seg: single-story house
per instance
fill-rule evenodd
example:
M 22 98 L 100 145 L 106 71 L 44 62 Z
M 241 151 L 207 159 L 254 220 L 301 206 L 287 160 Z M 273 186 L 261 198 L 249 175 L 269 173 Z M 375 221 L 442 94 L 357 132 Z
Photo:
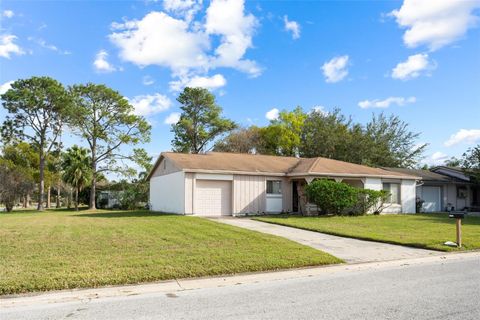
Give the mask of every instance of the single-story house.
M 304 186 L 317 178 L 325 178 L 344 182 L 356 187 L 378 190 L 384 189 L 391 192 L 390 203 L 383 213 L 415 213 L 415 193 L 417 177 L 412 175 L 324 158 L 303 158 L 231 153 L 210 152 L 203 154 L 189 154 L 165 152 L 160 155 L 148 177 L 150 184 L 150 209 L 156 211 L 183 214 L 206 215 L 233 215 L 290 212 L 308 212 L 310 208 L 304 193 Z
M 460 168 L 456 168 L 443 166 L 439 166 L 428 170 L 413 169 L 393 168 L 385 168 L 387 170 L 420 177 L 421 181 L 417 183 L 416 194 L 417 198 L 423 200 L 422 212 L 436 212 L 460 210 L 477 211 L 480 206 L 480 187 L 474 185 L 471 181 L 470 177 L 466 175 Z

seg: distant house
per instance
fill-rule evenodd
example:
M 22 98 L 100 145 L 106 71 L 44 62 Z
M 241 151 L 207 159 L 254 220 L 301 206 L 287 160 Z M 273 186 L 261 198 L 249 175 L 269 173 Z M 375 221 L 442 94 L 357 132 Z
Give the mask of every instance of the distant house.
M 324 158 L 303 158 L 260 155 L 210 152 L 203 154 L 188 154 L 165 152 L 160 155 L 148 177 L 150 184 L 150 208 L 155 211 L 183 214 L 206 215 L 231 215 L 255 213 L 306 212 L 310 206 L 306 201 L 304 190 L 305 186 L 316 178 L 325 178 L 343 182 L 356 187 L 378 190 L 388 190 L 391 194 L 391 203 L 383 213 L 415 213 L 416 180 L 421 179 L 414 175 L 360 165 Z
M 480 211 L 480 187 L 473 184 L 469 176 L 465 175 L 462 169 L 443 166 L 439 166 L 429 170 L 421 170 L 397 168 L 384 168 L 390 171 L 413 175 L 420 177 L 421 181 L 417 185 L 416 192 L 417 198 L 423 200 L 422 212 L 433 212 L 459 210 Z
M 106 209 L 116 209 L 120 208 L 121 202 L 120 203 L 121 195 L 121 191 L 105 190 L 103 190 L 98 193 L 97 200 L 97 205 L 99 208 Z

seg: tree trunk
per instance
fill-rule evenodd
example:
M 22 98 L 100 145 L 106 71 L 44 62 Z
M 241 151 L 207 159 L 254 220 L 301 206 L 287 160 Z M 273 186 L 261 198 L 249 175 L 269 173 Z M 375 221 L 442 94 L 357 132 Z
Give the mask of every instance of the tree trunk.
M 26 193 L 23 198 L 23 208 L 27 208 L 28 198 L 27 199 L 28 195 Z
M 43 144 L 40 145 L 39 164 L 39 193 L 37 209 L 39 211 L 43 211 L 44 209 L 43 203 L 44 199 L 44 178 L 45 160 L 43 146 Z
M 67 209 L 71 209 L 71 204 L 73 196 L 72 194 L 73 190 L 72 192 L 72 187 L 69 187 L 69 193 L 67 203 Z
M 60 198 L 61 193 L 60 190 L 60 183 L 57 184 L 57 189 L 56 204 L 56 208 L 60 208 L 61 207 Z
M 79 210 L 78 203 L 79 199 L 78 201 L 79 195 L 79 188 L 75 188 L 75 211 L 78 211 Z
M 51 208 L 51 186 L 49 185 L 47 189 L 47 199 L 46 208 L 49 209 Z
M 92 178 L 90 194 L 89 205 L 89 209 L 92 210 L 96 210 L 96 201 L 95 197 L 96 191 L 96 165 L 97 167 L 96 160 L 96 144 L 94 140 L 92 147 L 92 167 L 91 165 L 92 173 Z

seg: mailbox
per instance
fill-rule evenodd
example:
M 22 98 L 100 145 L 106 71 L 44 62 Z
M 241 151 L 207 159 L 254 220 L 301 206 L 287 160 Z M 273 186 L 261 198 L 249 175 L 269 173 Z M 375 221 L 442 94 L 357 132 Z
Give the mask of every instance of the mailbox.
M 466 218 L 465 217 L 465 213 L 461 212 L 454 212 L 449 214 L 449 218 L 462 219 Z

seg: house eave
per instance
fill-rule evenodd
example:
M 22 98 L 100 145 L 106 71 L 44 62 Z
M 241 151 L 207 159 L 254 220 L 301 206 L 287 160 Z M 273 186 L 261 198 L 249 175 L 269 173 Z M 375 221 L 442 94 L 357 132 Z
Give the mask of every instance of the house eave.
M 376 178 L 393 179 L 416 180 L 421 180 L 421 177 L 411 176 L 388 175 L 357 174 L 339 173 L 326 173 L 310 172 L 308 173 L 291 173 L 286 176 L 293 177 L 307 177 L 311 176 L 324 177 L 334 177 L 357 178 Z
M 277 176 L 281 177 L 288 176 L 284 173 L 268 172 L 262 172 L 242 171 L 222 170 L 200 169 L 184 169 L 181 171 L 188 173 L 200 173 L 221 174 L 231 174 L 246 175 L 250 175 L 271 176 Z

